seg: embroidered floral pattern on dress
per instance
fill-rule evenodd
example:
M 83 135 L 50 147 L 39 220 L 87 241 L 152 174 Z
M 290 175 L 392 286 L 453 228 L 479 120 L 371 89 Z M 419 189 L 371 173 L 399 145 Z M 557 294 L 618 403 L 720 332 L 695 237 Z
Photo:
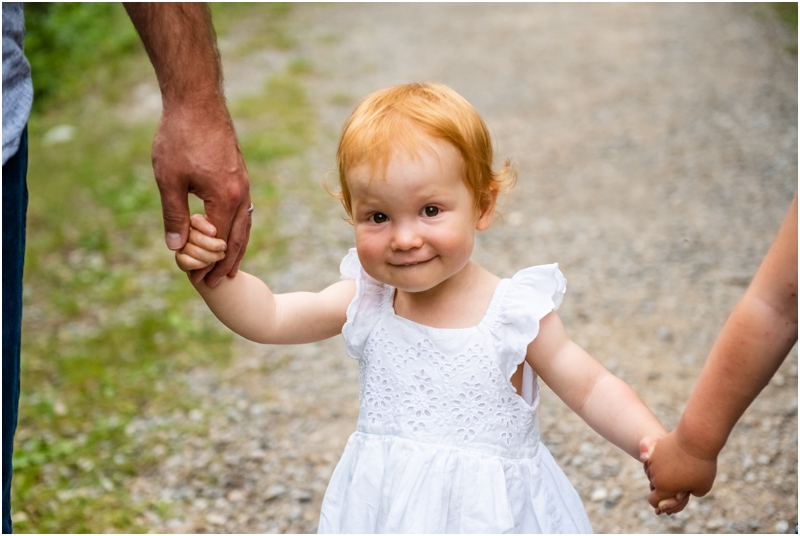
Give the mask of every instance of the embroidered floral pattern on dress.
M 477 441 L 502 444 L 511 447 L 524 446 L 530 435 L 535 432 L 533 409 L 518 396 L 508 380 L 503 379 L 497 358 L 479 344 L 470 345 L 465 352 L 449 357 L 435 348 L 431 340 L 426 338 L 403 349 L 389 340 L 386 329 L 381 326 L 368 338 L 360 365 L 361 399 L 361 421 L 367 425 L 393 426 L 411 437 L 420 438 L 430 434 L 454 438 L 459 445 Z
M 394 405 L 399 397 L 396 391 L 397 384 L 389 374 L 386 368 L 382 366 L 382 358 L 374 357 L 371 363 L 364 360 L 361 365 L 360 372 L 363 397 L 361 401 L 361 407 L 366 413 L 367 418 L 373 423 L 384 420 L 394 413 Z
M 447 380 L 454 378 L 460 372 L 464 371 L 480 352 L 474 347 L 469 349 L 466 353 L 454 356 L 447 356 L 435 350 L 432 343 L 426 339 L 421 344 L 424 350 L 422 354 L 423 358 L 428 360 L 437 368 L 440 375 Z
M 412 374 L 410 383 L 406 385 L 402 392 L 401 401 L 404 414 L 408 419 L 406 423 L 415 434 L 426 429 L 426 422 L 430 423 L 442 405 L 442 401 L 438 392 L 434 387 L 432 378 L 423 368 L 416 373 Z

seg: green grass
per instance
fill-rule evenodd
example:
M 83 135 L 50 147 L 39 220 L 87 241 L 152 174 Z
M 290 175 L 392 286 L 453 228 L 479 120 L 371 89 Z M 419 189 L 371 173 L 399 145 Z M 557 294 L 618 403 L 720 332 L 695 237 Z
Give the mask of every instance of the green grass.
M 775 11 L 783 22 L 789 27 L 797 30 L 798 26 L 798 2 L 779 2 L 772 4 Z
M 156 123 L 132 124 L 118 119 L 133 77 L 155 77 L 141 46 L 113 45 L 116 56 L 99 55 L 97 62 L 80 63 L 82 76 L 46 93 L 30 119 L 28 242 L 25 267 L 20 416 L 15 445 L 12 508 L 15 532 L 142 532 L 148 530 L 148 516 L 169 516 L 169 503 L 138 503 L 131 498 L 131 481 L 152 471 L 181 444 L 179 438 L 208 433 L 188 418 L 167 430 L 159 416 L 185 414 L 199 404 L 181 378 L 195 366 L 224 368 L 229 362 L 232 337 L 206 309 L 164 245 L 159 198 L 150 167 L 150 147 Z M 268 80 L 262 94 L 229 104 L 233 115 L 241 126 L 240 141 L 250 174 L 252 199 L 259 209 L 247 256 L 279 256 L 284 246 L 274 232 L 275 203 L 280 193 L 268 180 L 279 160 L 301 156 L 313 136 L 315 118 L 305 96 L 302 76 L 311 70 L 311 63 L 300 60 Z M 44 37 L 36 25 L 29 25 L 29 40 L 65 43 L 39 67 L 56 66 L 104 45 L 108 35 L 127 32 L 131 24 L 117 8 L 80 4 L 56 9 Z M 213 6 L 215 17 L 223 19 L 225 31 L 235 31 L 239 19 L 253 6 Z M 97 9 L 115 12 L 103 33 L 80 33 Z M 74 136 L 69 140 L 48 144 L 46 133 L 62 125 L 71 125 Z M 270 19 L 266 30 L 277 32 L 290 7 L 277 6 L 281 18 Z M 107 75 L 122 69 L 129 74 L 116 78 Z

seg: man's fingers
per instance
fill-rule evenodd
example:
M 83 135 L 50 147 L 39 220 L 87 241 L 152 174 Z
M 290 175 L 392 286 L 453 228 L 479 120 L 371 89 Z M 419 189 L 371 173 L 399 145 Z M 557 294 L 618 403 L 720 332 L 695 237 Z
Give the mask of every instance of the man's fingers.
M 193 283 L 197 283 L 204 278 L 207 273 L 211 271 L 214 266 L 214 262 L 204 267 L 191 271 L 189 275 L 190 281 Z
M 251 225 L 251 216 L 248 210 L 250 203 L 248 198 L 247 202 L 241 206 L 232 225 L 227 241 L 227 258 L 217 263 L 211 271 L 206 275 L 205 280 L 208 285 L 212 287 L 216 286 L 219 279 L 226 275 L 234 275 L 238 269 L 239 264 L 244 255 L 249 238 L 249 234 Z

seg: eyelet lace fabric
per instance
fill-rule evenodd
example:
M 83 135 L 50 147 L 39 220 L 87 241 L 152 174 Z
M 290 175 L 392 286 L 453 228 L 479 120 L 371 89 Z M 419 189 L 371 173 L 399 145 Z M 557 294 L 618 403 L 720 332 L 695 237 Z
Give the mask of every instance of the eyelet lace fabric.
M 442 443 L 514 457 L 534 455 L 538 444 L 538 429 L 534 409 L 521 398 L 503 375 L 493 351 L 476 342 L 457 355 L 441 353 L 430 338 L 424 337 L 413 344 L 399 345 L 391 340 L 385 327 L 379 327 L 367 343 L 360 363 L 361 407 L 358 429 L 366 433 L 389 434 L 432 443 Z
M 508 380 L 525 357 L 527 346 L 537 335 L 539 320 L 559 306 L 567 284 L 556 264 L 529 268 L 499 283 L 484 319 L 476 327 L 464 329 L 436 329 L 396 316 L 392 306 L 394 289 L 369 277 L 361 268 L 353 248 L 341 264 L 342 277 L 356 279 L 356 295 L 348 309 L 343 334 L 349 356 L 359 360 L 360 410 L 357 427 L 332 477 L 324 499 L 319 532 L 548 532 L 591 533 L 591 527 L 577 493 L 538 438 L 538 384 L 534 373 L 527 378 L 532 387 L 529 401 L 518 394 Z

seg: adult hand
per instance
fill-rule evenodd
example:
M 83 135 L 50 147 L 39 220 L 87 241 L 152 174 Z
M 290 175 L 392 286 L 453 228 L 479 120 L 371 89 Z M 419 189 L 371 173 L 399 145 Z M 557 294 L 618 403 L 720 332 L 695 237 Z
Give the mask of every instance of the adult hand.
M 651 491 L 648 502 L 656 509 L 656 514 L 663 513 L 670 514 L 680 512 L 688 504 L 689 492 L 697 497 L 703 496 L 711 490 L 715 478 L 717 462 L 716 456 L 708 458 L 698 455 L 682 444 L 675 430 L 674 431 L 659 440 L 650 453 L 645 465 L 645 471 L 650 481 Z
M 191 281 L 196 282 L 204 278 L 209 286 L 214 287 L 224 275 L 234 275 L 245 252 L 252 220 L 248 211 L 250 204 L 249 181 L 244 161 L 240 152 L 231 120 L 223 102 L 216 99 L 205 101 L 185 102 L 175 106 L 165 106 L 153 143 L 152 158 L 155 177 L 161 196 L 166 242 L 170 249 L 179 251 L 186 243 L 189 231 L 189 217 L 188 194 L 192 193 L 204 201 L 205 214 L 217 230 L 217 236 L 227 243 L 226 257 L 221 261 L 190 273 Z
M 202 2 L 123 3 L 141 39 L 155 70 L 162 96 L 163 110 L 152 148 L 152 157 L 155 176 L 161 195 L 166 243 L 171 250 L 179 250 L 186 242 L 189 230 L 188 194 L 193 193 L 204 201 L 206 216 L 217 229 L 217 236 L 228 243 L 227 257 L 215 265 L 193 272 L 190 276 L 195 283 L 204 277 L 209 286 L 215 286 L 223 275 L 236 273 L 249 238 L 250 219 L 248 211 L 250 204 L 248 176 L 224 99 L 221 64 L 209 6 Z

